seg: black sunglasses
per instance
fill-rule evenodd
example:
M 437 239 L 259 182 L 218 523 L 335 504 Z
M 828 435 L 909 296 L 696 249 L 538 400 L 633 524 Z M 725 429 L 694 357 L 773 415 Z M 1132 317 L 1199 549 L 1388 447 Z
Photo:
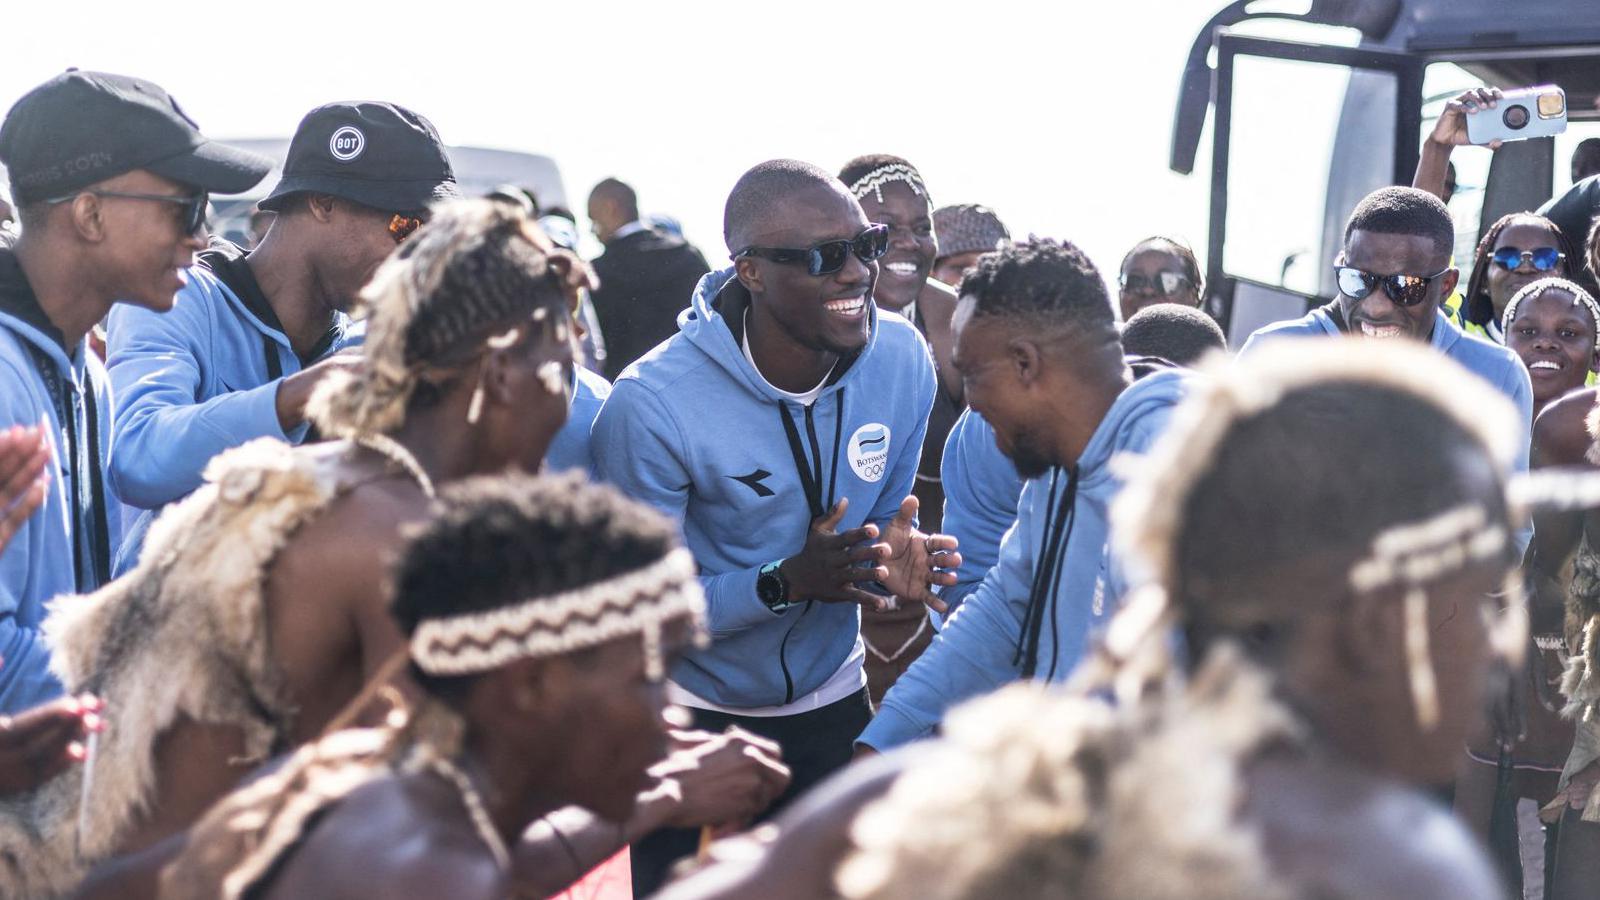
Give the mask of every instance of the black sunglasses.
M 809 275 L 817 276 L 835 273 L 842 269 L 848 257 L 852 253 L 864 263 L 875 261 L 886 254 L 890 229 L 885 225 L 874 223 L 853 238 L 826 242 L 807 249 L 747 247 L 734 254 L 732 258 L 736 260 L 746 256 L 753 256 L 785 264 L 805 263 Z
M 206 191 L 191 195 L 172 195 L 114 191 L 97 189 L 87 189 L 66 196 L 49 199 L 45 202 L 53 204 L 69 201 L 79 194 L 85 193 L 100 197 L 108 197 L 163 202 L 181 205 L 181 222 L 186 234 L 195 235 L 206 225 L 206 214 L 209 198 Z
M 1450 270 L 1449 267 L 1427 276 L 1397 274 L 1393 275 L 1380 275 L 1353 267 L 1340 265 L 1335 267 L 1337 286 L 1343 294 L 1357 300 L 1366 299 L 1380 284 L 1390 300 L 1402 307 L 1414 306 L 1424 301 L 1431 282 Z

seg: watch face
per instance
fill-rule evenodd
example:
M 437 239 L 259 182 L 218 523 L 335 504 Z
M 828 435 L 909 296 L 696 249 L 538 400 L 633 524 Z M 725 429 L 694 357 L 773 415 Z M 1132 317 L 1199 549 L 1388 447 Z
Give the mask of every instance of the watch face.
M 773 568 L 763 568 L 759 575 L 756 588 L 758 597 L 765 606 L 774 607 L 785 605 L 787 598 L 787 592 L 783 577 Z

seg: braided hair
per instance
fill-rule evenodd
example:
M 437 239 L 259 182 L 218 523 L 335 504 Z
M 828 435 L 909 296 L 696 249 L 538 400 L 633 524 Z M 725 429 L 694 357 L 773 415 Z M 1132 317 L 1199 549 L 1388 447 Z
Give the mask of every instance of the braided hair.
M 1504 215 L 1489 227 L 1476 248 L 1473 267 L 1469 275 L 1463 296 L 1462 311 L 1464 320 L 1480 326 L 1485 326 L 1496 320 L 1488 290 L 1488 278 L 1494 250 L 1501 234 L 1507 227 L 1519 223 L 1534 224 L 1548 229 L 1554 238 L 1556 247 L 1562 254 L 1559 275 L 1570 280 L 1575 276 L 1579 258 L 1574 252 L 1569 241 L 1555 222 L 1536 213 L 1520 212 Z
M 455 371 L 478 357 L 488 337 L 543 310 L 554 328 L 566 319 L 566 308 L 560 282 L 548 257 L 553 247 L 524 209 L 510 203 L 483 199 L 451 201 L 438 207 L 427 225 L 390 255 L 360 294 L 370 315 L 364 367 L 359 373 L 337 372 L 319 384 L 308 407 L 309 416 L 325 434 L 347 437 L 388 432 L 403 424 L 408 408 L 436 401 Z

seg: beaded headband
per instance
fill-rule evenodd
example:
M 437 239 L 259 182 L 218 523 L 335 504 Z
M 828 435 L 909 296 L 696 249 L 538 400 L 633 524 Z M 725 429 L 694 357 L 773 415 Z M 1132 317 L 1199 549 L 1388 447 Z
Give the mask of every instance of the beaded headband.
M 1502 333 L 1509 335 L 1511 326 L 1522 304 L 1552 289 L 1560 289 L 1573 295 L 1587 310 L 1594 325 L 1594 351 L 1600 354 L 1600 304 L 1581 286 L 1567 279 L 1555 277 L 1543 278 L 1526 285 L 1515 293 L 1506 306 L 1501 321 Z
M 919 173 L 911 166 L 901 163 L 890 163 L 871 170 L 859 178 L 849 186 L 849 190 L 858 200 L 864 199 L 867 193 L 872 192 L 879 203 L 883 202 L 882 187 L 891 182 L 903 182 L 918 196 L 928 197 L 927 189 Z
M 513 606 L 447 618 L 429 619 L 419 624 L 410 641 L 410 656 L 417 666 L 429 675 L 456 676 L 483 672 L 519 659 L 548 657 L 577 651 L 637 633 L 643 642 L 647 678 L 660 681 L 666 672 L 660 637 L 663 626 L 673 620 L 689 620 L 702 640 L 705 601 L 692 554 L 681 547 L 647 567 L 571 591 L 533 598 Z
M 1241 364 L 1214 362 L 1148 456 L 1130 467 L 1143 476 L 1132 478 L 1112 509 L 1113 531 L 1123 533 L 1133 566 L 1152 584 L 1165 589 L 1178 581 L 1174 544 L 1194 486 L 1236 423 L 1271 409 L 1292 392 L 1328 382 L 1350 382 L 1384 387 L 1410 394 L 1441 410 L 1481 443 L 1502 471 L 1511 469 L 1518 430 L 1515 409 L 1495 392 L 1467 390 L 1456 366 L 1425 347 L 1340 339 L 1336 341 L 1287 341 L 1262 348 Z M 1510 540 L 1506 523 L 1493 522 L 1484 506 L 1471 502 L 1425 519 L 1387 527 L 1372 539 L 1367 557 L 1352 566 L 1348 583 L 1361 594 L 1400 584 L 1405 587 L 1404 653 L 1417 720 L 1423 729 L 1433 729 L 1439 721 L 1439 700 L 1428 640 L 1426 586 L 1474 561 L 1504 553 Z M 1519 622 L 1525 635 L 1526 611 L 1513 576 L 1507 575 L 1509 634 Z M 1507 487 L 1513 517 L 1523 514 L 1537 496 L 1553 492 L 1535 487 L 1520 494 Z M 1498 647 L 1516 643 L 1516 638 L 1496 636 Z

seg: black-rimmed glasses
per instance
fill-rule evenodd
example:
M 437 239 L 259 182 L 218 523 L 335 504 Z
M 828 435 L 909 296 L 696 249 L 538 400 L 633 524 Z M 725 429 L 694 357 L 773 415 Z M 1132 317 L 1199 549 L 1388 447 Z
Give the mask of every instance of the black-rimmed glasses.
M 81 194 L 89 194 L 99 197 L 108 197 L 163 202 L 180 205 L 181 223 L 185 233 L 192 235 L 197 234 L 206 225 L 206 214 L 209 198 L 206 192 L 188 195 L 174 195 L 116 191 L 97 189 L 86 189 L 72 194 L 47 200 L 48 203 L 55 204 L 66 202 Z

